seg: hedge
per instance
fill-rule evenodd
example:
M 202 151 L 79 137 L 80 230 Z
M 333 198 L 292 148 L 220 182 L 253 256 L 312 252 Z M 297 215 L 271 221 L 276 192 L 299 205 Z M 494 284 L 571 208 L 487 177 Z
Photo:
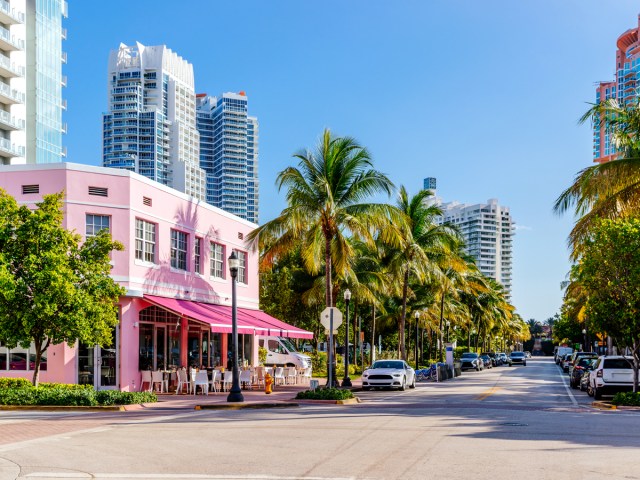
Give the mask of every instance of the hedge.
M 42 383 L 36 388 L 27 380 L 19 378 L 0 378 L 0 405 L 29 405 L 52 406 L 86 406 L 109 405 L 122 405 L 157 402 L 157 397 L 154 393 L 146 392 L 125 392 L 112 390 L 106 391 L 95 391 L 92 386 L 88 385 L 49 383 Z
M 628 392 L 620 392 L 616 393 L 611 403 L 615 405 L 626 406 L 640 406 L 640 393 Z
M 342 400 L 354 398 L 354 396 L 351 390 L 346 390 L 334 388 L 321 388 L 314 390 L 309 390 L 298 392 L 296 399 L 328 400 Z

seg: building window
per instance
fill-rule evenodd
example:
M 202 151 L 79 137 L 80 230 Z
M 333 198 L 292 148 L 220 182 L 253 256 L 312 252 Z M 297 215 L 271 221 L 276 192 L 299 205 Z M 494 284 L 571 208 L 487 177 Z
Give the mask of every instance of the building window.
M 86 214 L 86 238 L 89 238 L 95 236 L 102 230 L 110 231 L 110 217 L 105 215 Z
M 175 230 L 171 230 L 171 267 L 181 270 L 187 271 L 187 255 L 188 235 L 187 233 Z
M 35 368 L 35 345 L 32 343 L 28 349 L 20 348 L 9 349 L 0 343 L 0 371 L 12 370 L 15 371 L 33 371 Z M 46 350 L 41 354 L 40 371 L 47 371 L 47 352 Z
M 246 263 L 247 256 L 246 252 L 239 251 L 235 250 L 236 254 L 238 258 L 239 262 L 237 281 L 240 283 L 247 284 L 247 280 Z
M 211 242 L 210 245 L 210 275 L 213 277 L 224 279 L 224 249 L 223 245 L 216 243 Z
M 152 223 L 136 218 L 135 255 L 135 259 L 155 263 L 156 231 L 156 225 Z
M 201 247 L 202 239 L 198 237 L 195 238 L 194 251 L 194 271 L 199 274 L 201 274 L 202 273 L 201 268 Z

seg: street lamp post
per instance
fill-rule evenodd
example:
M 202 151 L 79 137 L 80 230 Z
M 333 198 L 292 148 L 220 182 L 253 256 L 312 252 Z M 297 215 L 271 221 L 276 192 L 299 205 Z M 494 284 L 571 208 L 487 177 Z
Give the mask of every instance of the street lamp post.
M 449 332 L 450 322 L 448 319 L 446 322 L 446 343 L 449 343 Z
M 415 317 L 415 327 L 416 331 L 415 342 L 415 369 L 418 370 L 419 368 L 419 362 L 418 358 L 419 348 L 419 333 L 418 322 L 420 314 L 420 312 L 416 311 L 414 315 Z
M 345 349 L 345 370 L 342 385 L 342 387 L 351 387 L 352 383 L 349 374 L 349 304 L 351 296 L 351 293 L 349 289 L 344 290 L 344 298 L 346 306 L 346 312 Z
M 228 395 L 227 400 L 229 402 L 243 402 L 244 398 L 240 387 L 238 361 L 238 343 L 237 320 L 237 310 L 236 285 L 238 270 L 240 262 L 235 252 L 233 250 L 228 259 L 229 270 L 232 278 L 232 354 L 233 370 L 232 387 Z
M 584 340 L 583 346 L 584 344 L 583 351 L 586 351 L 587 347 L 587 330 L 583 328 L 582 332 Z

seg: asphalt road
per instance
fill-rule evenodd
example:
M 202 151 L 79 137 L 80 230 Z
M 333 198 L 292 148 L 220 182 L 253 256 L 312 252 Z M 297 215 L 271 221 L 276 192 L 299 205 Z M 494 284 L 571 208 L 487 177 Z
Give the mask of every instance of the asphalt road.
M 529 361 L 527 367 L 501 367 L 481 372 L 467 372 L 460 378 L 439 384 L 425 383 L 404 392 L 375 391 L 359 393 L 364 402 L 355 406 L 306 406 L 288 409 L 224 411 L 189 411 L 124 414 L 46 415 L 32 414 L 27 425 L 44 430 L 40 438 L 5 442 L 0 448 L 0 479 L 102 478 L 121 479 L 362 479 L 500 479 L 504 478 L 565 479 L 640 479 L 640 412 L 596 410 L 590 407 L 591 400 L 585 394 L 565 388 L 562 374 L 550 359 Z M 17 422 L 24 422 L 24 414 L 0 412 L 0 436 Z M 76 422 L 74 429 L 60 427 Z M 46 426 L 54 433 L 47 435 Z

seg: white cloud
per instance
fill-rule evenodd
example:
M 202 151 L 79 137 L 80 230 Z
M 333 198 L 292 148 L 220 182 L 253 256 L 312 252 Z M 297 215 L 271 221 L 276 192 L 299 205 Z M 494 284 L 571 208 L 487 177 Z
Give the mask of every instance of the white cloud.
M 516 224 L 515 226 L 515 230 L 518 231 L 523 230 L 528 231 L 532 231 L 533 229 L 533 228 L 528 226 Z

